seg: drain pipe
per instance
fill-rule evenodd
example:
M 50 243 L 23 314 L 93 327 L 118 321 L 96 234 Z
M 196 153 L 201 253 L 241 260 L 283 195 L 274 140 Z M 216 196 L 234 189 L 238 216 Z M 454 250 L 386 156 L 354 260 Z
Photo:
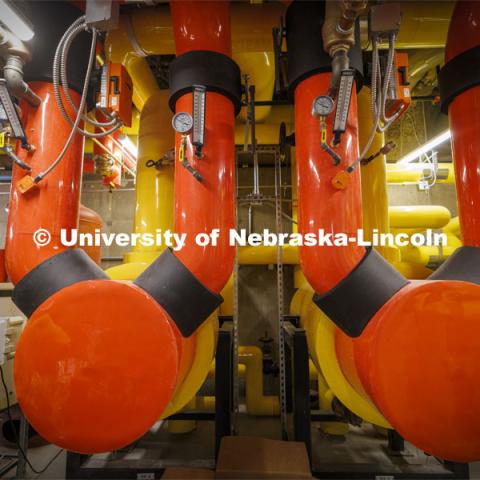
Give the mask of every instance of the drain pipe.
M 300 247 L 300 261 L 305 276 L 316 292 L 314 302 L 337 326 L 337 356 L 343 372 L 355 389 L 370 398 L 389 422 L 403 437 L 430 454 L 453 461 L 466 462 L 480 459 L 480 446 L 477 441 L 480 428 L 480 368 L 478 349 L 480 302 L 480 287 L 469 283 L 452 281 L 425 281 L 410 283 L 373 250 L 349 242 L 348 245 Z M 358 155 L 356 101 L 353 97 L 344 139 L 338 149 L 342 162 L 336 167 L 322 148 L 318 120 L 310 114 L 314 98 L 327 92 L 331 76 L 328 63 L 322 64 L 318 56 L 310 56 L 321 43 L 320 31 L 324 7 L 323 2 L 293 2 L 287 13 L 287 43 L 289 51 L 289 72 L 302 71 L 296 63 L 299 56 L 304 60 L 302 75 L 289 77 L 294 90 L 299 214 L 299 230 L 302 234 L 315 233 L 321 228 L 327 233 L 347 233 L 349 237 L 361 226 L 361 201 L 360 178 L 357 170 L 346 189 L 338 190 L 330 184 L 333 177 Z M 316 30 L 303 33 L 299 27 L 312 27 Z M 328 132 L 333 128 L 330 116 L 327 120 Z M 309 20 L 316 9 L 315 21 Z M 300 18 L 308 19 L 305 25 Z

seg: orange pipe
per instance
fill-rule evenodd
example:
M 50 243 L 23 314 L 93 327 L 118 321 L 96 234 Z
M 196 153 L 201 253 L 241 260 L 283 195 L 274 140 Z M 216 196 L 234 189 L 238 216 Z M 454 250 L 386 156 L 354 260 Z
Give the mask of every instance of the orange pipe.
M 295 122 L 298 139 L 296 143 L 298 199 L 298 223 L 299 232 L 304 235 L 309 233 L 318 234 L 318 229 L 323 229 L 326 233 L 349 233 L 356 237 L 357 229 L 362 228 L 360 169 L 356 169 L 352 174 L 350 187 L 344 190 L 335 189 L 330 182 L 337 172 L 349 166 L 358 155 L 356 96 L 354 92 L 348 119 L 348 128 L 343 136 L 341 145 L 336 149 L 343 162 L 338 166 L 334 166 L 331 157 L 321 149 L 319 120 L 310 114 L 314 98 L 328 90 L 331 73 L 320 73 L 312 76 L 300 83 L 295 91 Z M 316 292 L 320 294 L 330 290 L 349 274 L 366 253 L 364 248 L 351 244 L 347 246 L 300 247 L 299 251 L 301 267 L 307 279 Z M 331 132 L 333 119 L 331 115 L 327 120 L 327 130 Z M 318 274 L 320 267 L 323 275 Z
M 77 134 L 63 160 L 38 187 L 24 194 L 20 193 L 16 184 L 26 174 L 24 170 L 15 165 L 13 167 L 6 240 L 6 268 L 11 281 L 16 284 L 32 269 L 52 256 L 67 249 L 60 243 L 60 232 L 63 227 L 68 230 L 77 228 L 83 152 L 83 138 Z M 26 102 L 22 102 L 23 122 L 30 142 L 36 149 L 32 155 L 22 149 L 18 149 L 18 156 L 32 167 L 32 175 L 34 176 L 47 168 L 64 145 L 69 133 L 68 127 L 55 102 L 53 85 L 45 82 L 33 82 L 30 86 L 43 101 L 38 108 L 33 108 Z M 51 241 L 47 246 L 39 247 L 33 241 L 33 233 L 40 228 L 46 229 L 51 235 Z M 79 95 L 72 89 L 71 94 L 75 102 L 79 103 Z
M 480 246 L 480 218 L 478 214 L 480 207 L 480 143 L 478 137 L 478 132 L 480 124 L 480 86 L 476 86 L 458 95 L 449 106 L 449 119 L 451 130 L 451 141 L 453 153 L 459 215 L 464 246 Z M 445 57 L 446 63 L 466 50 L 480 45 L 480 2 L 472 1 L 461 1 L 456 4 L 449 29 Z
M 176 51 L 177 56 L 193 50 L 202 50 L 213 51 L 231 57 L 232 52 L 231 45 L 231 36 L 230 7 L 229 2 L 224 0 L 218 1 L 173 0 L 170 4 L 171 13 L 174 31 L 174 35 Z
M 336 349 L 338 361 L 345 375 L 359 394 L 369 397 L 393 427 L 406 439 L 430 454 L 453 461 L 466 462 L 480 459 L 480 443 L 477 438 L 480 427 L 480 369 L 478 339 L 480 335 L 480 287 L 466 282 L 448 281 L 422 281 L 409 284 L 401 289 L 378 310 L 359 337 L 353 339 L 337 329 Z M 327 91 L 330 74 L 313 75 L 300 83 L 295 90 L 295 120 L 296 124 L 299 215 L 299 230 L 305 234 L 323 228 L 326 232 L 351 233 L 361 226 L 361 193 L 358 171 L 353 175 L 347 189 L 336 191 L 329 182 L 339 169 L 351 164 L 358 154 L 355 98 L 352 102 L 348 129 L 338 150 L 343 158 L 342 164 L 334 169 L 331 158 L 320 148 L 320 131 L 318 121 L 310 115 L 313 98 Z M 335 247 L 300 247 L 300 256 L 305 275 L 318 293 L 323 293 L 333 288 L 355 268 L 364 254 L 364 248 L 339 246 Z M 373 294 L 365 284 L 365 296 Z
M 235 228 L 234 133 L 234 108 L 232 102 L 223 95 L 207 91 L 206 98 L 205 137 L 204 158 L 199 161 L 195 156 L 188 136 L 186 155 L 193 167 L 198 170 L 205 180 L 200 184 L 179 162 L 178 155 L 181 136 L 176 134 L 175 207 L 175 231 L 187 234 L 185 247 L 174 255 L 208 288 L 216 293 L 220 293 L 230 277 L 233 267 L 235 252 L 234 247 L 229 245 L 229 230 Z M 229 1 L 202 2 L 186 1 L 174 1 L 171 5 L 177 52 L 177 56 L 191 50 L 205 49 L 230 55 L 231 49 Z M 216 245 L 199 246 L 194 240 L 198 233 L 210 233 L 213 229 L 219 229 L 219 237 Z M 176 103 L 176 112 L 183 111 L 192 114 L 192 93 L 184 94 Z
M 79 224 L 78 229 L 80 234 L 84 233 L 94 235 L 97 230 L 101 232 L 103 225 L 103 219 L 97 212 L 81 204 L 80 203 L 79 214 Z M 100 265 L 101 261 L 101 245 L 86 245 L 81 247 L 94 262 Z
M 114 450 L 134 441 L 144 434 L 161 415 L 173 395 L 182 358 L 182 345 L 178 331 L 169 317 L 153 298 L 136 286 L 107 280 L 84 280 L 62 288 L 45 300 L 32 314 L 18 342 L 15 356 L 14 373 L 17 397 L 23 411 L 35 430 L 47 440 L 69 450 L 84 453 L 94 453 Z M 60 164 L 34 189 L 23 195 L 17 190 L 17 181 L 26 173 L 14 166 L 9 216 L 6 254 L 10 279 L 16 284 L 35 267 L 67 249 L 60 244 L 60 230 L 77 229 L 83 145 L 81 137 L 77 136 Z M 54 100 L 52 84 L 36 82 L 29 85 L 43 102 L 36 110 L 22 104 L 29 141 L 37 148 L 32 155 L 18 154 L 32 166 L 33 175 L 45 169 L 62 148 L 71 128 L 62 117 Z M 36 247 L 32 234 L 41 227 L 53 234 L 49 246 Z M 31 289 L 40 289 L 41 285 L 32 285 Z M 102 271 L 98 268 L 97 277 L 101 278 Z M 71 92 L 78 103 L 78 94 Z

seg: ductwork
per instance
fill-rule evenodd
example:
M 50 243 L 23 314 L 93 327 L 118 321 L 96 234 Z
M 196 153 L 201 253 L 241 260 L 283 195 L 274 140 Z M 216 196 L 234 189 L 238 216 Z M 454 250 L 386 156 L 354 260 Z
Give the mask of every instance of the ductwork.
M 114 450 L 139 438 L 162 414 L 172 397 L 188 352 L 184 347 L 195 332 L 223 300 L 219 293 L 233 270 L 234 249 L 228 245 L 228 230 L 234 227 L 234 114 L 238 107 L 240 78 L 234 77 L 228 91 L 211 90 L 212 80 L 201 66 L 191 61 L 189 68 L 193 84 L 181 94 L 177 89 L 174 107 L 188 112 L 192 110 L 192 88 L 200 74 L 206 82 L 206 140 L 203 159 L 194 161 L 190 139 L 187 143 L 187 154 L 205 179 L 201 184 L 178 162 L 179 137 L 177 141 L 175 231 L 189 235 L 187 245 L 178 255 L 166 250 L 132 285 L 111 280 L 81 249 L 65 249 L 60 242 L 61 229 L 70 230 L 77 227 L 83 143 L 79 135 L 74 138 L 62 163 L 37 187 L 23 195 L 17 187 L 24 172 L 14 165 L 6 250 L 6 262 L 10 278 L 15 285 L 13 301 L 30 318 L 17 346 L 15 365 L 15 383 L 19 403 L 32 426 L 46 439 L 71 451 L 90 453 Z M 238 74 L 238 68 L 230 59 L 230 23 L 228 2 L 174 2 L 172 10 L 179 60 L 201 47 L 204 57 L 210 53 Z M 33 153 L 19 152 L 23 160 L 27 155 L 33 176 L 51 162 L 51 152 L 60 150 L 68 135 L 69 127 L 55 104 L 53 86 L 49 81 L 36 81 L 30 87 L 43 100 L 38 110 L 22 104 L 30 140 L 37 148 Z M 199 247 L 194 241 L 195 234 L 220 229 L 217 247 Z M 49 246 L 36 246 L 32 236 L 40 227 L 52 234 Z M 59 3 L 41 4 L 42 16 Z M 71 4 L 62 4 L 71 15 L 77 9 Z M 79 95 L 72 89 L 71 94 L 78 106 Z
M 336 345 L 338 360 L 345 375 L 356 391 L 370 398 L 387 420 L 403 437 L 430 454 L 453 461 L 468 462 L 480 459 L 480 446 L 478 442 L 480 393 L 480 367 L 478 363 L 478 338 L 480 334 L 480 289 L 478 285 L 453 280 L 409 282 L 374 251 L 351 243 L 346 246 L 300 247 L 300 261 L 305 276 L 316 292 L 314 301 L 338 327 Z M 352 99 L 346 134 L 337 150 L 343 162 L 333 167 L 330 157 L 322 150 L 318 120 L 310 114 L 313 100 L 328 90 L 331 74 L 312 69 L 294 85 L 299 216 L 299 230 L 302 234 L 319 232 L 355 234 L 362 225 L 360 179 L 358 169 L 351 173 L 351 182 L 343 191 L 332 187 L 332 178 L 358 158 L 356 100 Z M 302 54 L 293 45 L 288 44 L 290 59 Z M 330 116 L 327 120 L 328 131 L 332 129 L 332 120 Z M 321 2 L 308 2 L 316 5 L 319 10 Z M 288 17 L 296 2 L 289 7 Z

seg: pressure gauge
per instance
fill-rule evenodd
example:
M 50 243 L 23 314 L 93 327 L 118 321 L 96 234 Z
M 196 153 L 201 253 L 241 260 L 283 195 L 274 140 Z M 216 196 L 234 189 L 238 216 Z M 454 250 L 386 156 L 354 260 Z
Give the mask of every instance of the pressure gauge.
M 328 116 L 333 111 L 334 107 L 334 102 L 331 97 L 326 95 L 322 95 L 315 98 L 312 105 L 312 116 Z
M 180 112 L 175 114 L 172 120 L 172 126 L 176 132 L 182 134 L 186 134 L 190 132 L 193 126 L 193 121 L 192 116 L 188 113 L 184 112 Z

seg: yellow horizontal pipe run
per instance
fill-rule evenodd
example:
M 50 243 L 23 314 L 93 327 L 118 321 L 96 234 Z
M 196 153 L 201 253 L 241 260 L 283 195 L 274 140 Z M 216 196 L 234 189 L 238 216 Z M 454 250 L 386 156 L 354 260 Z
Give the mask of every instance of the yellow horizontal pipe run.
M 401 183 L 418 183 L 426 177 L 431 175 L 430 170 L 427 165 L 425 168 L 418 169 L 417 164 L 387 164 L 386 178 L 388 183 L 392 184 Z M 454 168 L 452 163 L 438 163 L 437 177 L 435 183 L 444 183 L 453 184 L 455 181 L 455 177 Z M 431 183 L 432 179 L 428 178 L 428 179 Z
M 442 206 L 430 205 L 418 205 L 414 206 L 393 206 L 389 208 L 390 225 L 392 229 L 401 229 L 410 228 L 408 229 L 425 228 L 440 229 L 449 223 L 451 216 L 450 211 L 446 208 Z
M 261 245 L 259 246 L 249 246 L 239 247 L 238 252 L 238 256 L 239 264 L 261 265 L 272 264 L 277 264 L 277 246 L 265 246 Z M 282 262 L 285 264 L 299 264 L 298 252 L 298 248 L 290 245 L 284 245 L 282 248 Z

